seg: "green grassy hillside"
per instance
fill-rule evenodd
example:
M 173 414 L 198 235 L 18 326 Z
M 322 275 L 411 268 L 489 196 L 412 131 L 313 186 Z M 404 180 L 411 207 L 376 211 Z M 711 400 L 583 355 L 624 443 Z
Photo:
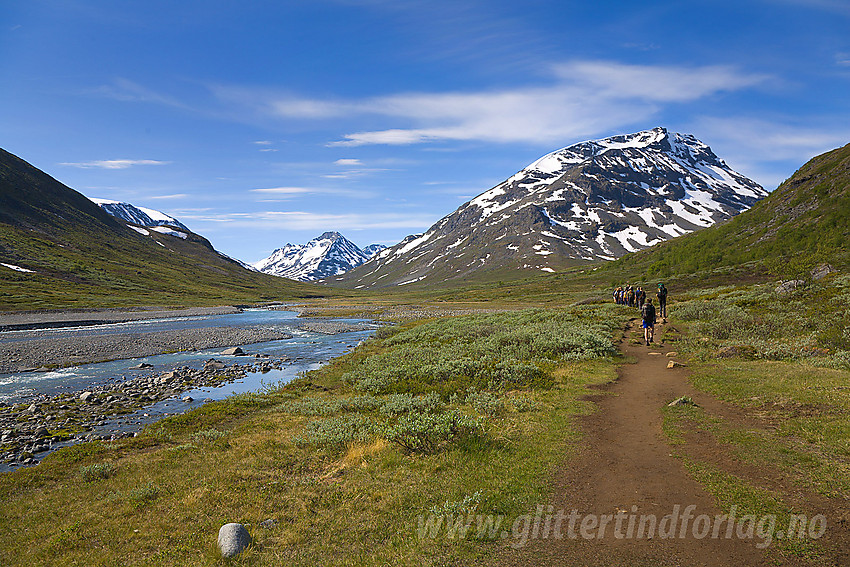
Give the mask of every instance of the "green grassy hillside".
M 617 269 L 641 269 L 651 276 L 666 276 L 752 263 L 755 270 L 790 277 L 807 272 L 814 264 L 824 261 L 846 266 L 850 261 L 846 244 L 850 235 L 850 144 L 813 158 L 768 196 L 747 211 L 720 225 L 663 243 L 644 251 L 626 256 L 615 263 Z
M 85 197 L 8 152 L 0 150 L 0 262 L 29 270 L 25 273 L 0 265 L 0 311 L 31 309 L 141 305 L 184 305 L 256 302 L 323 295 L 329 291 L 315 286 L 250 271 L 216 252 L 207 240 L 192 233 L 185 240 L 153 231 L 146 237 L 114 219 Z

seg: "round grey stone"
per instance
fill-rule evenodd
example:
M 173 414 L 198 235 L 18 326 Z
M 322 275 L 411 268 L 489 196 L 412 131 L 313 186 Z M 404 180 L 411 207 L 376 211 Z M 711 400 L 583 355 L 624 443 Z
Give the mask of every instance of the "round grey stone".
M 224 558 L 228 558 L 236 556 L 242 551 L 251 543 L 251 537 L 244 525 L 237 523 L 228 523 L 220 528 L 218 538 L 218 546 L 221 553 Z

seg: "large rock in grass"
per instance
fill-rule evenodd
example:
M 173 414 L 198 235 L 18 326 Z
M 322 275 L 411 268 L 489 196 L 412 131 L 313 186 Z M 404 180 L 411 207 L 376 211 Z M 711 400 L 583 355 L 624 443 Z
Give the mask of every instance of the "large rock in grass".
M 221 527 L 218 536 L 218 546 L 221 553 L 224 558 L 229 558 L 234 557 L 246 548 L 251 542 L 251 537 L 244 525 L 237 523 L 228 523 Z

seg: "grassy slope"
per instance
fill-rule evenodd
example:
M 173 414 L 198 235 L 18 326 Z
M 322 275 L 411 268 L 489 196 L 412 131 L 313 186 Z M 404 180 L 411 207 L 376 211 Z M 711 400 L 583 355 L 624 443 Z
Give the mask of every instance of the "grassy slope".
M 141 305 L 209 305 L 238 302 L 251 302 L 326 295 L 337 292 L 250 271 L 216 253 L 205 238 L 192 234 L 185 240 L 152 232 L 152 237 L 139 234 L 107 214 L 88 199 L 16 157 L 0 149 L 0 261 L 30 269 L 36 273 L 23 273 L 0 266 L 0 311 L 31 309 Z

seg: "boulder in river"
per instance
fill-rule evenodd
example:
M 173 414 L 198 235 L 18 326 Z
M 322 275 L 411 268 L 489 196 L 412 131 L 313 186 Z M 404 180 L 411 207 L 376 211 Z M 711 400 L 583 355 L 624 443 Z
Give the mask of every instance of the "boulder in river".
M 95 395 L 94 393 L 90 391 L 86 391 L 80 395 L 80 400 L 83 402 L 92 402 L 94 399 Z
M 243 355 L 245 354 L 243 350 L 239 347 L 233 347 L 226 349 L 220 354 L 225 355 L 237 355 L 235 356 Z

